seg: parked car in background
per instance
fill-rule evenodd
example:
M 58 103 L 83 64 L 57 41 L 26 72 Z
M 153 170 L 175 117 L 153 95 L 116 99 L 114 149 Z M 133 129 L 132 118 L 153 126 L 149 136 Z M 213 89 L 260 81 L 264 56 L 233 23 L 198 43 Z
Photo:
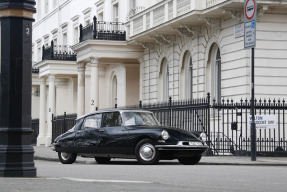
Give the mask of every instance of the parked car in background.
M 188 165 L 196 164 L 200 161 L 202 154 L 208 147 L 202 139 L 207 138 L 204 132 L 199 137 L 187 131 L 177 128 L 161 126 L 151 111 L 139 110 L 128 110 L 112 109 L 97 111 L 78 118 L 74 127 L 65 133 L 57 137 L 51 146 L 58 154 L 59 160 L 64 164 L 70 164 L 75 162 L 77 156 L 93 158 L 99 163 L 109 163 L 112 158 L 136 158 L 139 163 L 144 164 L 156 164 L 160 159 L 168 160 L 177 159 L 180 163 Z

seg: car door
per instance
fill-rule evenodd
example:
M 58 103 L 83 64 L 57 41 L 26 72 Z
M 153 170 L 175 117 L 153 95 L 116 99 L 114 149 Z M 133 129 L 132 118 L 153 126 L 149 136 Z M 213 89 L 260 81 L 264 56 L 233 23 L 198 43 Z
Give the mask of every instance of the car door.
M 88 116 L 84 119 L 84 121 L 80 129 L 76 132 L 75 141 L 75 146 L 77 153 L 96 153 L 99 146 L 99 130 L 101 126 L 101 119 L 102 115 L 100 114 L 96 114 Z
M 100 147 L 101 153 L 106 154 L 113 154 L 117 156 L 122 156 L 120 155 L 126 154 L 126 140 L 128 133 L 127 129 L 123 126 L 122 125 L 122 121 L 121 117 L 120 112 L 110 112 L 108 113 L 103 113 L 102 116 L 102 126 L 100 129 L 99 135 L 100 143 Z

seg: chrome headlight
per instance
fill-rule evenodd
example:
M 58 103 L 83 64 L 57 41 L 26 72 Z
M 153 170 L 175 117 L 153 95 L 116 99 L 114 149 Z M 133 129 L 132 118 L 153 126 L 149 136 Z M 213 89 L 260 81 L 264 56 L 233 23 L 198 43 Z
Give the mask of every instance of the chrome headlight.
M 200 137 L 205 143 L 207 141 L 207 137 L 206 133 L 202 132 L 200 135 Z
M 169 135 L 167 131 L 163 130 L 161 136 L 162 134 L 162 138 L 165 140 L 167 140 L 169 137 Z

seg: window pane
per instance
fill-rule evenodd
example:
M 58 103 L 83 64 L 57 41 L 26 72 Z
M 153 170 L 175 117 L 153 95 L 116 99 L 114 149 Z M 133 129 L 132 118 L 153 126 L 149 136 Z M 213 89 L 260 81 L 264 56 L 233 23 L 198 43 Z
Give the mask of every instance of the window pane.
M 112 113 L 104 113 L 103 116 L 103 127 L 110 127 L 117 126 L 121 126 L 122 122 L 122 120 L 119 112 L 116 112 Z
M 91 128 L 100 128 L 101 126 L 101 114 L 95 114 L 97 115 L 90 116 L 85 118 L 85 119 L 84 126 L 83 124 L 84 129 Z

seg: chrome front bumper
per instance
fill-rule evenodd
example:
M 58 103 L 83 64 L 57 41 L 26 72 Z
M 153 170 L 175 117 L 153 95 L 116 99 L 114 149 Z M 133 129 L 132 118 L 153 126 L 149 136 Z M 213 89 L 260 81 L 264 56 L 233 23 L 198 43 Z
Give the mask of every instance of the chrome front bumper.
M 54 151 L 56 151 L 56 149 L 53 143 L 52 145 L 51 143 L 50 148 Z

